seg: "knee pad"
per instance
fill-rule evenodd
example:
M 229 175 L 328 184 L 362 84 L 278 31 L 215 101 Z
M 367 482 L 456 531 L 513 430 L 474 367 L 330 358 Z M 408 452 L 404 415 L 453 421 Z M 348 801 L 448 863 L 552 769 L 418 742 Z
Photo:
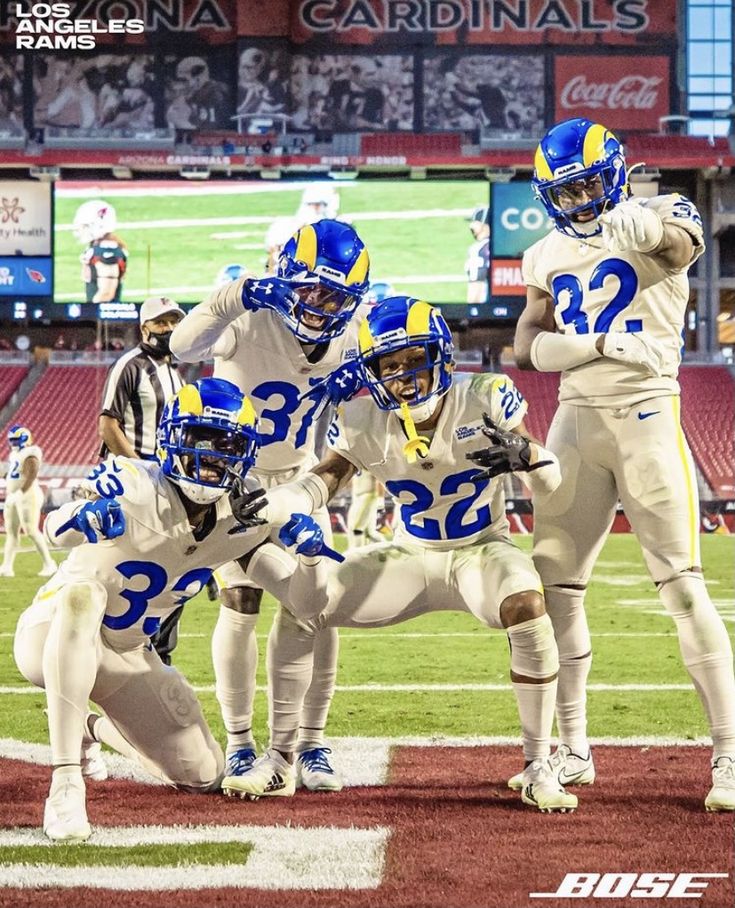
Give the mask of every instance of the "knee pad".
M 545 614 L 539 617 L 506 628 L 511 648 L 511 669 L 515 674 L 537 679 L 547 679 L 557 674 L 559 669 L 559 657 L 553 629 L 549 616 Z

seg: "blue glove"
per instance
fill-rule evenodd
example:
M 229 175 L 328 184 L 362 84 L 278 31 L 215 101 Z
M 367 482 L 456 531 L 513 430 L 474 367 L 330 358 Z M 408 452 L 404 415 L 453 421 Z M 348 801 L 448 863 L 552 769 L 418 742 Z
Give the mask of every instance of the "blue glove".
M 302 514 L 292 514 L 290 521 L 281 528 L 278 535 L 281 542 L 287 547 L 296 546 L 296 553 L 313 557 L 321 555 L 332 559 L 338 562 L 344 562 L 344 556 L 327 546 L 324 542 L 324 537 L 322 529 L 313 517 Z
M 312 420 L 316 420 L 329 405 L 338 405 L 352 399 L 365 385 L 361 370 L 356 360 L 349 360 L 339 366 L 327 376 L 301 395 L 301 399 L 310 398 L 318 401 L 311 415 Z
M 256 311 L 262 309 L 271 309 L 286 314 L 291 314 L 293 308 L 300 300 L 295 291 L 300 288 L 314 285 L 317 281 L 317 277 L 301 280 L 290 280 L 274 277 L 265 277 L 259 280 L 249 279 L 244 282 L 241 296 L 243 307 L 248 311 Z
M 74 529 L 84 534 L 89 543 L 97 543 L 100 538 L 113 539 L 123 535 L 126 525 L 126 519 L 119 502 L 114 499 L 101 499 L 85 503 L 79 511 L 69 520 L 57 529 L 57 535 L 70 529 Z

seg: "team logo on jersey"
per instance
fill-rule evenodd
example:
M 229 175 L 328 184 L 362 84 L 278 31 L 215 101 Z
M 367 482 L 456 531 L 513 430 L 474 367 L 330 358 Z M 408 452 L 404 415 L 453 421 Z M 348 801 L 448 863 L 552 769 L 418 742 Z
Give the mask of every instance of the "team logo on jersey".
M 482 422 L 478 422 L 474 424 L 460 426 L 455 428 L 454 432 L 456 440 L 461 443 L 469 441 L 475 438 L 482 430 Z
M 355 360 L 358 355 L 358 351 L 356 347 L 352 347 L 345 350 L 343 354 L 343 361 Z

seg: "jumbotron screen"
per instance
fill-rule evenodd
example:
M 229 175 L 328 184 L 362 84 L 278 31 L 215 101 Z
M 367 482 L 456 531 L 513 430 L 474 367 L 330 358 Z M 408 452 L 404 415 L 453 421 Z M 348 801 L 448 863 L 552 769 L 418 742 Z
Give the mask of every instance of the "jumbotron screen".
M 128 260 L 121 301 L 136 303 L 151 295 L 168 295 L 183 303 L 196 303 L 212 290 L 222 266 L 241 263 L 256 274 L 264 273 L 269 255 L 299 226 L 326 216 L 339 218 L 353 224 L 371 253 L 371 281 L 386 284 L 396 293 L 413 295 L 440 304 L 479 302 L 468 281 L 468 262 L 478 247 L 471 218 L 489 205 L 489 184 L 483 181 L 415 181 L 403 180 L 195 183 L 185 180 L 164 182 L 106 183 L 91 188 L 62 183 L 56 187 L 55 302 L 65 304 L 86 302 L 80 259 L 86 247 L 72 231 L 75 214 L 81 204 L 91 199 L 103 199 L 115 210 L 115 236 L 127 247 Z

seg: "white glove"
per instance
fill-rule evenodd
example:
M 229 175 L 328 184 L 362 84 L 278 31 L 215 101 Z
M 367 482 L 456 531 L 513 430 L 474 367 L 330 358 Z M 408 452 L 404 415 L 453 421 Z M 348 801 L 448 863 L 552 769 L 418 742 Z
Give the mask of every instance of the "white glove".
M 650 253 L 658 247 L 663 239 L 664 225 L 657 213 L 644 205 L 642 199 L 630 199 L 617 204 L 613 209 L 599 217 L 599 222 L 602 226 L 602 240 L 605 247 L 612 252 L 620 252 L 635 251 L 643 253 Z
M 639 367 L 655 376 L 661 375 L 665 359 L 665 349 L 661 342 L 646 332 L 612 332 L 604 335 L 603 356 L 629 365 Z

